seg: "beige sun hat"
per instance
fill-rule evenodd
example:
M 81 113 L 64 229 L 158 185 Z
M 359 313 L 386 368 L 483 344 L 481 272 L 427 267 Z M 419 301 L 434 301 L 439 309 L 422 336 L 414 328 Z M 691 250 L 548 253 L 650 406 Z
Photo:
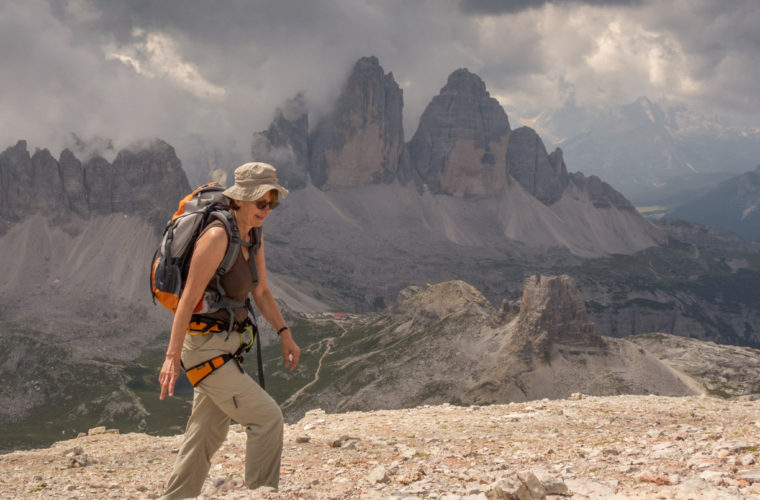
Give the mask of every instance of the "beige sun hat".
M 289 191 L 279 184 L 276 174 L 276 170 L 272 165 L 261 162 L 251 162 L 242 165 L 234 170 L 235 184 L 226 190 L 222 194 L 231 199 L 243 201 L 254 201 L 262 197 L 268 192 L 272 190 L 276 190 L 284 200 Z

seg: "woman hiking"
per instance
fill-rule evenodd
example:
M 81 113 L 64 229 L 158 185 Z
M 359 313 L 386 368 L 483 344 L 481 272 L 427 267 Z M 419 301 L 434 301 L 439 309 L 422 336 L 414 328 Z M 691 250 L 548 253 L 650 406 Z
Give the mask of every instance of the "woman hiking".
M 172 397 L 181 366 L 189 370 L 212 360 L 215 367 L 211 373 L 195 385 L 192 411 L 174 469 L 162 499 L 175 499 L 199 496 L 210 467 L 210 459 L 226 438 L 231 418 L 244 426 L 247 434 L 245 480 L 247 487 L 253 489 L 263 486 L 278 487 L 282 446 L 283 426 L 282 412 L 276 402 L 244 371 L 235 355 L 241 353 L 241 347 L 250 343 L 252 310 L 245 306 L 223 309 L 199 316 L 192 313 L 206 291 L 217 292 L 221 286 L 225 295 L 240 304 L 250 305 L 250 296 L 261 313 L 280 336 L 285 364 L 292 371 L 298 364 L 300 353 L 267 285 L 264 247 L 261 228 L 266 217 L 289 192 L 278 183 L 275 168 L 264 162 L 245 163 L 235 170 L 235 184 L 223 192 L 229 204 L 240 235 L 240 243 L 234 240 L 219 221 L 209 224 L 197 239 L 189 268 L 187 280 L 174 317 L 167 354 L 159 375 L 161 401 L 167 394 Z M 230 244 L 238 244 L 242 247 L 233 265 L 220 279 L 212 280 Z

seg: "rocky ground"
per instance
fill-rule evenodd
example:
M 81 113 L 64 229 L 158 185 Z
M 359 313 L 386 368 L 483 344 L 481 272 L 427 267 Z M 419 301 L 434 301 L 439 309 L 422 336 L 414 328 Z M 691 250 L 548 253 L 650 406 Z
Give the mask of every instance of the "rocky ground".
M 567 400 L 547 400 L 478 407 L 428 406 L 403 410 L 326 414 L 320 410 L 311 411 L 298 423 L 286 426 L 280 490 L 246 490 L 242 484 L 245 437 L 242 427 L 234 425 L 226 442 L 215 456 L 201 499 L 277 499 L 432 498 L 444 499 L 553 498 L 670 498 L 677 499 L 760 498 L 760 401 L 747 397 L 737 401 L 706 397 L 673 398 L 653 396 L 588 397 L 575 394 Z M 0 457 L 0 498 L 84 499 L 97 498 L 158 498 L 171 469 L 182 436 L 163 437 L 112 433 L 99 429 L 77 439 L 59 442 L 47 449 L 13 452 Z

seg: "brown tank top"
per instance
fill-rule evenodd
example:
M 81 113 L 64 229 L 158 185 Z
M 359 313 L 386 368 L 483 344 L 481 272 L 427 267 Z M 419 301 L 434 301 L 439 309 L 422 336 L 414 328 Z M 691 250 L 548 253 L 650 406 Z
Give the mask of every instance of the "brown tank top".
M 220 282 L 228 297 L 235 301 L 244 302 L 253 291 L 258 282 L 258 276 L 255 270 L 255 251 L 251 248 L 242 247 L 235 261 L 228 271 L 221 277 Z M 202 316 L 229 322 L 229 313 L 223 309 L 213 312 L 203 313 Z M 236 320 L 243 322 L 247 317 L 247 311 L 245 307 L 233 308 Z M 206 290 L 218 293 L 216 278 L 212 278 Z M 224 227 L 220 221 L 215 221 L 210 224 L 202 231 L 201 235 L 213 227 Z M 261 231 L 251 231 L 251 238 L 261 238 Z M 249 262 L 244 259 L 244 252 L 250 251 Z

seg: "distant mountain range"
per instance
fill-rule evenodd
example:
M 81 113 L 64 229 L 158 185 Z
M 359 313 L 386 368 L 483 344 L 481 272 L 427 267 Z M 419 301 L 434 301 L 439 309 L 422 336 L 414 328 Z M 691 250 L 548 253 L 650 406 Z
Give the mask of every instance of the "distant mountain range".
M 666 217 L 683 219 L 701 223 L 734 233 L 749 241 L 760 241 L 760 165 L 755 170 L 748 172 L 724 182 L 700 196 L 668 212 Z
M 547 137 L 552 143 L 561 146 L 566 156 L 587 173 L 597 175 L 614 186 L 637 205 L 665 204 L 672 206 L 679 204 L 719 182 L 753 167 L 760 156 L 760 127 L 743 127 L 726 125 L 721 120 L 694 112 L 682 104 L 656 103 L 645 97 L 640 97 L 633 103 L 606 108 L 577 106 L 572 96 L 562 108 L 525 120 Z

